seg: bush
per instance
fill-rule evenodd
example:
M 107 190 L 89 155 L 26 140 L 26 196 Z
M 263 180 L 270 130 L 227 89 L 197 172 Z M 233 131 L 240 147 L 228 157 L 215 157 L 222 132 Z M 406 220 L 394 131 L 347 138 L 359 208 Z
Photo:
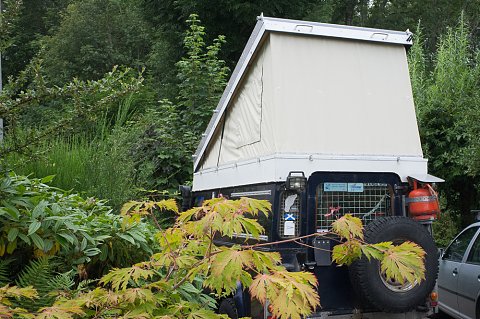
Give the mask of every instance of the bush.
M 156 237 L 162 249 L 148 260 L 126 268 L 114 269 L 101 279 L 102 287 L 76 294 L 73 298 L 58 298 L 52 307 L 40 309 L 35 318 L 70 318 L 76 314 L 84 318 L 175 318 L 179 319 L 196 318 L 220 319 L 226 317 L 215 313 L 215 303 L 212 297 L 221 298 L 235 293 L 239 280 L 251 296 L 263 303 L 269 300 L 276 318 L 299 319 L 311 313 L 319 304 L 315 276 L 309 272 L 289 272 L 281 264 L 280 253 L 262 250 L 260 246 L 273 245 L 277 243 L 242 244 L 229 247 L 216 246 L 214 237 L 230 237 L 237 233 L 246 233 L 256 240 L 265 230 L 254 218 L 260 214 L 269 214 L 270 202 L 251 199 L 228 200 L 222 197 L 204 201 L 201 206 L 179 214 L 174 226 L 158 232 Z M 343 241 L 333 249 L 333 260 L 338 264 L 349 264 L 363 254 L 369 259 L 379 259 L 386 275 L 400 282 L 408 281 L 415 284 L 424 279 L 425 269 L 423 259 L 425 252 L 414 243 L 406 242 L 396 246 L 389 242 L 374 244 L 364 244 L 361 220 L 347 214 L 333 223 L 333 232 Z M 121 209 L 127 225 L 136 224 L 141 217 L 157 211 L 172 210 L 177 212 L 177 204 L 172 200 L 155 202 L 129 202 Z M 9 297 L 7 292 L 0 291 L 0 306 Z M 27 295 L 32 291 L 16 292 Z M 324 236 L 316 233 L 309 236 Z M 7 308 L 7 313 L 15 311 Z
M 0 256 L 11 255 L 20 257 L 24 260 L 46 256 L 58 256 L 62 262 L 63 271 L 74 269 L 78 271 L 82 278 L 100 276 L 112 266 L 124 266 L 145 258 L 152 253 L 156 246 L 153 240 L 153 226 L 147 223 L 139 221 L 133 224 L 125 225 L 123 217 L 112 213 L 112 209 L 103 201 L 93 198 L 83 198 L 77 194 L 71 193 L 45 184 L 52 180 L 53 176 L 46 177 L 42 179 L 32 179 L 11 173 L 0 178 L 0 225 L 2 230 L 0 234 Z

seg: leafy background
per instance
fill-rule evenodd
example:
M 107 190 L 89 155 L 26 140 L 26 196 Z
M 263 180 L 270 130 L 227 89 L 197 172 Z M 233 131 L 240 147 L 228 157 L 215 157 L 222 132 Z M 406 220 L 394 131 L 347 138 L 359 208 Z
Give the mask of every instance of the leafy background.
M 408 51 L 411 79 L 424 152 L 429 161 L 430 172 L 447 180 L 439 188 L 442 200 L 442 217 L 434 226 L 438 245 L 446 245 L 459 229 L 474 220 L 469 210 L 479 208 L 480 174 L 479 110 L 480 58 L 480 5 L 479 1 L 413 0 L 322 0 L 278 1 L 208 0 L 203 1 L 179 0 L 154 1 L 150 0 L 2 0 L 0 46 L 3 86 L 0 96 L 0 116 L 5 122 L 5 138 L 0 147 L 0 283 L 14 284 L 23 288 L 0 288 L 1 303 L 21 294 L 32 297 L 36 294 L 29 286 L 34 286 L 42 298 L 11 305 L 34 311 L 53 304 L 54 298 L 48 293 L 59 289 L 73 297 L 97 285 L 96 281 L 114 267 L 126 267 L 156 253 L 160 245 L 154 226 L 164 228 L 172 224 L 172 215 L 154 211 L 128 226 L 120 212 L 122 205 L 130 200 L 157 200 L 174 195 L 179 185 L 190 182 L 192 171 L 191 157 L 232 70 L 260 13 L 270 16 L 401 30 L 415 30 L 415 45 Z M 196 278 L 179 294 L 191 301 L 212 302 L 200 289 L 204 278 Z

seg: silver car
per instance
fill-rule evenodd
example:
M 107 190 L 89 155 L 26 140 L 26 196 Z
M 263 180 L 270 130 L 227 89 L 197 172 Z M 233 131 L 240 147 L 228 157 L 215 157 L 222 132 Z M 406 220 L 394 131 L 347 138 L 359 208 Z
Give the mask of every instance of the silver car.
M 456 318 L 467 318 L 480 319 L 480 301 L 479 297 L 480 291 L 480 222 L 477 222 L 464 229 L 450 244 L 442 255 L 439 266 L 438 286 L 439 310 Z

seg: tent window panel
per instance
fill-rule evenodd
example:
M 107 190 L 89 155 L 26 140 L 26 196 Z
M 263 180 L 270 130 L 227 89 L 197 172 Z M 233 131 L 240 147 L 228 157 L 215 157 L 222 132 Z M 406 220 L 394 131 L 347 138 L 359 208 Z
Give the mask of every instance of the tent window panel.
M 257 65 L 247 79 L 241 92 L 236 99 L 235 109 L 237 109 L 235 123 L 236 147 L 239 148 L 255 143 L 260 142 L 261 138 L 262 106 L 263 84 L 263 66 Z

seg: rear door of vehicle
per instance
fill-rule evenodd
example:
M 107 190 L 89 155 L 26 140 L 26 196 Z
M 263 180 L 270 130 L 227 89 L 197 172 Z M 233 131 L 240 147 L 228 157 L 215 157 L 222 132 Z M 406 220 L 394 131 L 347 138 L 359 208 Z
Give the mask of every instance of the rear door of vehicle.
M 316 172 L 309 177 L 308 188 L 308 233 L 326 233 L 331 230 L 333 222 L 346 214 L 350 214 L 361 219 L 364 224 L 381 217 L 394 215 L 394 207 L 396 202 L 400 203 L 400 200 L 394 200 L 398 195 L 395 191 L 395 185 L 401 183 L 397 175 L 389 173 L 380 173 Z M 331 262 L 331 256 L 329 252 L 338 241 L 324 237 L 318 237 L 320 239 L 307 243 L 316 247 L 310 259 L 316 261 L 314 272 L 319 282 L 318 291 L 321 297 L 322 311 L 331 311 L 348 310 L 357 307 L 368 307 L 368 305 L 357 304 L 351 283 L 347 267 L 339 267 Z M 402 213 L 400 208 L 397 208 L 399 215 Z
M 477 231 L 477 237 L 469 249 L 468 256 L 466 262 L 462 263 L 458 271 L 458 305 L 461 312 L 470 318 L 476 318 L 476 301 L 480 291 L 480 236 Z
M 462 313 L 459 311 L 458 296 L 458 276 L 460 267 L 464 259 L 465 253 L 470 245 L 472 239 L 478 231 L 478 227 L 470 227 L 465 230 L 455 238 L 442 256 L 439 267 L 438 285 L 439 295 L 439 301 L 442 307 L 446 311 L 453 314 Z

